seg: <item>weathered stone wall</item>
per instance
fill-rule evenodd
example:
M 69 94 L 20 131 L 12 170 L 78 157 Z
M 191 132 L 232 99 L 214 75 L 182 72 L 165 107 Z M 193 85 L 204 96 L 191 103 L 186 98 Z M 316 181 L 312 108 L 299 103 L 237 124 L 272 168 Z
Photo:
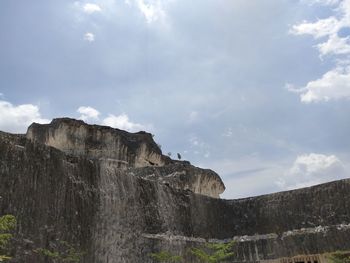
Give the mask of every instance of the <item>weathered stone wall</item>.
M 17 247 L 18 256 L 14 262 L 42 262 L 32 250 L 38 247 L 46 247 L 57 239 L 68 241 L 78 246 L 86 253 L 82 262 L 87 263 L 152 262 L 148 255 L 152 251 L 169 250 L 177 254 L 184 254 L 189 247 L 202 244 L 207 240 L 221 242 L 233 239 L 238 242 L 235 251 L 237 256 L 234 262 L 252 262 L 308 254 L 319 254 L 332 251 L 349 249 L 350 243 L 350 180 L 342 180 L 308 188 L 249 198 L 234 200 L 224 200 L 199 194 L 218 195 L 222 183 L 213 171 L 196 168 L 186 163 L 173 161 L 160 167 L 122 168 L 111 159 L 90 154 L 90 141 L 85 138 L 82 149 L 75 153 L 70 147 L 59 150 L 43 144 L 51 137 L 65 137 L 59 133 L 53 136 L 49 126 L 30 127 L 30 130 L 37 129 L 32 135 L 28 131 L 27 139 L 23 136 L 0 133 L 0 214 L 12 213 L 19 219 L 18 234 L 27 240 L 25 244 L 19 243 Z M 72 142 L 80 140 L 75 139 L 75 127 L 73 132 L 68 132 Z M 196 262 L 188 255 L 185 262 Z M 103 150 L 103 145 L 92 144 Z M 91 126 L 83 125 L 88 131 Z M 72 128 L 63 127 L 66 132 Z
M 19 222 L 18 229 L 18 235 L 26 243 L 20 242 L 17 248 L 17 256 L 14 262 L 42 262 L 32 250 L 47 247 L 50 242 L 54 242 L 58 239 L 63 241 L 67 241 L 78 246 L 83 250 L 91 250 L 91 237 L 99 202 L 99 193 L 96 189 L 99 168 L 97 164 L 83 158 L 69 157 L 57 150 L 41 144 L 33 143 L 20 136 L 16 136 L 0 133 L 0 215 L 9 214 L 14 214 Z
M 195 193 L 217 198 L 220 198 L 219 194 L 224 193 L 225 187 L 220 177 L 216 173 L 211 170 L 207 169 L 202 169 L 195 167 L 191 165 L 187 162 L 181 162 L 179 161 L 162 167 L 128 168 L 128 173 L 142 178 L 147 180 L 156 181 L 170 186 L 176 189 L 189 190 Z
M 350 212 L 348 208 L 350 189 L 350 180 L 342 180 L 309 188 L 252 198 L 237 200 L 229 200 L 213 199 L 203 196 L 190 194 L 186 196 L 173 192 L 171 202 L 177 205 L 176 210 L 171 206 L 162 211 L 165 215 L 172 211 L 176 213 L 171 216 L 172 220 L 167 219 L 153 226 L 151 230 L 146 228 L 144 237 L 151 239 L 155 242 L 154 250 L 173 246 L 174 252 L 181 251 L 186 247 L 200 244 L 206 241 L 219 242 L 233 240 L 237 241 L 235 262 L 249 262 L 308 254 L 318 254 L 340 250 L 348 250 L 350 246 L 350 226 L 349 222 Z M 186 228 L 177 228 L 185 224 Z
M 249 198 L 234 200 L 215 200 L 208 202 L 202 200 L 194 207 L 198 207 L 203 203 L 210 203 L 208 210 L 212 212 L 208 215 L 208 221 L 211 222 L 211 217 L 215 217 L 215 221 L 221 222 L 220 229 L 213 230 L 212 235 L 215 233 L 219 238 L 226 238 L 231 235 L 249 235 L 271 233 L 282 233 L 291 230 L 312 227 L 342 224 L 349 224 L 350 216 L 350 180 L 341 180 L 312 187 Z M 197 226 L 203 230 L 211 228 L 204 224 L 200 224 Z

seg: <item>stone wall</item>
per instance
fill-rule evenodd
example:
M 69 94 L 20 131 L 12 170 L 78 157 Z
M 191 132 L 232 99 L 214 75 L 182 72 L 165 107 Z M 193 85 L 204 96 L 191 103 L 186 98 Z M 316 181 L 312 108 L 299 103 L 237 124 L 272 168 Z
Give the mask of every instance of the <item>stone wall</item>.
M 17 236 L 20 240 L 15 249 L 17 253 L 13 262 L 38 263 L 44 262 L 33 250 L 39 248 L 45 248 L 52 242 L 59 240 L 70 242 L 85 251 L 91 251 L 92 233 L 99 204 L 99 193 L 96 189 L 99 167 L 96 163 L 83 158 L 69 157 L 58 150 L 41 144 L 32 143 L 23 137 L 0 133 L 0 215 L 9 214 L 15 215 L 18 221 Z M 91 259 L 85 262 L 95 262 Z
M 217 198 L 224 188 L 222 181 L 215 172 L 194 167 L 186 162 L 177 162 L 166 158 L 163 164 L 138 167 L 128 153 L 137 153 L 139 148 L 126 144 L 127 152 L 124 156 L 130 167 L 121 167 L 113 158 L 122 158 L 113 154 L 118 151 L 104 150 L 105 140 L 101 145 L 96 140 L 108 135 L 117 138 L 120 132 L 111 128 L 91 126 L 75 121 L 65 119 L 49 125 L 32 125 L 29 129 L 27 136 L 0 133 L 0 214 L 15 214 L 19 221 L 17 236 L 27 241 L 16 244 L 17 256 L 14 262 L 46 262 L 32 251 L 38 247 L 46 247 L 58 240 L 70 241 L 86 253 L 82 262 L 87 263 L 152 262 L 148 253 L 165 250 L 187 257 L 185 262 L 197 262 L 186 252 L 188 248 L 210 242 L 223 242 L 236 239 L 235 258 L 229 262 L 242 262 L 271 261 L 303 255 L 314 255 L 337 250 L 348 250 L 350 245 L 350 180 L 342 180 L 308 188 L 255 197 L 233 200 L 225 200 Z M 125 143 L 135 135 L 125 133 Z M 98 156 L 90 149 L 100 149 Z M 134 145 L 143 145 L 142 140 Z M 163 161 L 163 156 L 155 151 Z M 107 158 L 100 154 L 107 153 Z

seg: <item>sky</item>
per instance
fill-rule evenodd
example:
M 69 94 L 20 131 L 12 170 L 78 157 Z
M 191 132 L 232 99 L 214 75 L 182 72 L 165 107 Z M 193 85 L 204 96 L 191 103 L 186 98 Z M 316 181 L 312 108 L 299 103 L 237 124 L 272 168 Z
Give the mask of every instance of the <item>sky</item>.
M 111 126 L 133 132 L 145 130 L 155 134 L 155 139 L 162 147 L 163 153 L 171 152 L 174 159 L 178 152 L 196 166 L 213 169 L 221 176 L 226 186 L 223 198 L 232 199 L 294 189 L 349 177 L 350 169 L 350 0 L 262 0 L 257 1 L 235 0 L 102 0 L 60 1 L 46 0 L 26 1 L 0 1 L 0 130 L 16 133 L 24 133 L 31 122 L 47 123 L 57 117 L 69 117 L 81 119 L 87 122 Z

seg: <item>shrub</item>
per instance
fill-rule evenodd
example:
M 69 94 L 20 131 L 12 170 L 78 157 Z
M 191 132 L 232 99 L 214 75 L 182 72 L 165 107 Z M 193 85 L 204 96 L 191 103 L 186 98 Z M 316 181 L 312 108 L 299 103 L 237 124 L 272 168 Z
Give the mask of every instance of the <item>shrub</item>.
M 182 257 L 181 256 L 177 256 L 173 255 L 169 252 L 165 251 L 161 251 L 157 253 L 151 253 L 150 256 L 153 259 L 158 262 L 178 262 L 182 261 Z
M 5 215 L 0 217 L 0 262 L 5 261 L 11 259 L 11 257 L 7 255 L 9 251 L 9 246 L 8 248 L 9 243 L 13 236 L 11 232 L 15 229 L 17 223 L 16 218 L 12 215 Z
M 337 252 L 332 253 L 328 255 L 328 257 L 332 263 L 350 263 L 350 252 L 337 251 Z
M 221 262 L 231 257 L 235 254 L 232 252 L 232 248 L 236 242 L 232 241 L 231 242 L 225 243 L 207 243 L 201 248 L 194 248 L 190 249 L 190 253 L 191 253 L 200 260 L 207 263 L 214 263 Z

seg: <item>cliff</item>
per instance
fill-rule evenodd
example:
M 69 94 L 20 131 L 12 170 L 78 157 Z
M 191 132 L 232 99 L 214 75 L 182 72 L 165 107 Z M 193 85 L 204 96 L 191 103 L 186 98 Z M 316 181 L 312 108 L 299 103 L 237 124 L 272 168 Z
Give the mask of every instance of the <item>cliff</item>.
M 170 158 L 162 155 L 161 151 L 153 139 L 151 134 L 145 132 L 131 133 L 125 131 L 104 126 L 88 125 L 82 121 L 66 118 L 61 119 L 54 119 L 50 124 L 44 125 L 33 123 L 28 129 L 26 136 L 30 140 L 56 148 L 68 154 L 86 157 L 90 159 L 112 159 L 117 167 L 134 167 L 157 166 L 162 166 L 171 162 Z
M 14 214 L 18 219 L 17 237 L 24 237 L 17 242 L 13 252 L 16 256 L 13 262 L 51 262 L 38 256 L 33 250 L 38 247 L 49 247 L 62 240 L 75 244 L 81 250 L 86 252 L 82 261 L 87 263 L 152 262 L 148 253 L 167 249 L 177 254 L 184 254 L 187 248 L 212 240 L 221 242 L 233 239 L 237 241 L 235 262 L 246 262 L 271 260 L 305 254 L 313 254 L 350 249 L 350 180 L 342 180 L 308 188 L 249 198 L 233 200 L 225 200 L 218 198 L 225 188 L 216 172 L 195 167 L 186 162 L 175 161 L 163 155 L 150 134 L 144 132 L 130 133 L 107 127 L 88 125 L 83 122 L 70 119 L 57 119 L 46 125 L 32 124 L 25 135 L 13 135 L 0 132 L 0 214 Z M 193 258 L 187 257 L 185 262 L 196 262 Z
M 111 170 L 122 168 L 146 168 L 144 169 L 129 169 L 129 173 L 134 173 L 146 179 L 153 180 L 168 184 L 179 189 L 190 190 L 194 192 L 214 197 L 219 198 L 219 194 L 223 193 L 225 187 L 221 179 L 215 172 L 194 167 L 189 162 L 172 160 L 167 156 L 163 155 L 158 145 L 154 142 L 152 134 L 143 131 L 135 133 L 131 133 L 105 126 L 92 125 L 88 125 L 82 121 L 66 118 L 55 119 L 49 124 L 45 125 L 33 123 L 28 129 L 26 138 L 33 142 L 54 147 L 69 155 L 82 157 L 103 163 L 105 167 Z

